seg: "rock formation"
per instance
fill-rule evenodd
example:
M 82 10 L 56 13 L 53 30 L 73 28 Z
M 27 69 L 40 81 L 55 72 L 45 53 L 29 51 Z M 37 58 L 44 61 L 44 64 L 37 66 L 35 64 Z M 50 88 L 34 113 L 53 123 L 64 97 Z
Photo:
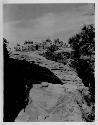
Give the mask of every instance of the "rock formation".
M 40 121 L 47 122 L 47 121 L 58 122 L 63 121 L 61 122 L 72 121 L 80 122 L 83 121 L 92 121 L 91 117 L 95 114 L 94 113 L 93 104 L 88 104 L 85 98 L 88 98 L 88 100 L 90 99 L 89 88 L 84 86 L 81 79 L 78 76 L 76 72 L 72 68 L 67 65 L 62 64 L 54 61 L 48 60 L 45 58 L 41 56 L 36 52 L 37 53 L 31 53 L 27 52 L 25 53 L 19 52 L 21 53 L 13 53 L 11 56 L 11 58 L 16 58 L 14 59 L 23 60 L 25 57 L 26 61 L 27 61 L 33 65 L 34 64 L 35 64 L 40 67 L 37 73 L 35 74 L 41 75 L 41 78 L 39 79 L 40 76 L 36 76 L 39 78 L 35 80 L 35 83 L 32 79 L 32 83 L 33 85 L 31 89 L 30 88 L 29 97 L 28 95 L 29 100 L 28 104 L 25 109 L 22 109 L 15 120 L 16 122 L 19 121 L 29 121 L 36 122 Z M 38 84 L 37 80 L 40 81 L 40 84 Z M 37 68 L 33 69 L 36 70 L 36 69 Z M 44 69 L 45 67 L 45 71 Z

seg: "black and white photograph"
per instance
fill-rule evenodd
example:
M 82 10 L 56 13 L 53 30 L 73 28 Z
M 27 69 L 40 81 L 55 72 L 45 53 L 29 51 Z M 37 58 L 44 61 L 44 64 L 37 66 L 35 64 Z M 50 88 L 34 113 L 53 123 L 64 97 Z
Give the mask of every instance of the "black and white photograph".
M 3 5 L 3 122 L 62 122 L 95 122 L 95 3 L 19 3 L 15 4 L 7 3 Z

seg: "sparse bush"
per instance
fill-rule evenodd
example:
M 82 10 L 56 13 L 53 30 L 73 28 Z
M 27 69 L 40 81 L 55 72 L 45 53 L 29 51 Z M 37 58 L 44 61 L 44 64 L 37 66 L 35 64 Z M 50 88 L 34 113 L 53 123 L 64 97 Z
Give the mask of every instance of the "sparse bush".
M 54 45 L 52 45 L 48 47 L 47 48 L 47 49 L 45 53 L 45 57 L 48 59 L 55 61 L 56 56 L 54 52 L 59 49 L 58 48 L 57 46 L 53 44 Z
M 62 49 L 60 52 L 57 52 L 58 51 L 62 48 L 63 49 L 63 46 L 64 44 L 63 41 L 60 41 L 59 38 L 58 38 L 54 40 L 53 44 L 50 45 L 50 46 L 47 46 L 46 52 L 44 53 L 44 56 L 48 59 L 58 62 L 66 64 L 67 63 L 67 59 L 70 58 L 70 53 L 63 51 Z M 50 41 L 52 41 L 50 40 Z M 66 48 L 65 48 L 66 49 Z M 57 52 L 57 53 L 56 52 Z

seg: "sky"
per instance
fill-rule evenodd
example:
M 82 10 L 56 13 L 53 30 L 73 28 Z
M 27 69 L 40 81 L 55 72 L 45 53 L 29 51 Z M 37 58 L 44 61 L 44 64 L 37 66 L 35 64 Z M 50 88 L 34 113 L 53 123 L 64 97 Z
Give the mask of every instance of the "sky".
M 35 42 L 41 42 L 41 41 L 46 39 L 47 38 L 54 39 L 59 37 L 59 38 L 65 42 L 67 42 L 69 37 L 80 31 L 81 27 L 85 24 L 89 24 L 94 23 L 94 4 L 80 3 L 75 4 L 69 3 L 71 4 L 66 3 L 60 4 L 61 3 L 55 4 L 51 3 L 53 4 L 4 4 L 3 9 L 3 22 L 4 20 L 3 27 L 3 32 L 4 36 L 10 43 L 12 45 L 16 44 L 17 42 L 21 44 L 26 40 L 32 40 Z

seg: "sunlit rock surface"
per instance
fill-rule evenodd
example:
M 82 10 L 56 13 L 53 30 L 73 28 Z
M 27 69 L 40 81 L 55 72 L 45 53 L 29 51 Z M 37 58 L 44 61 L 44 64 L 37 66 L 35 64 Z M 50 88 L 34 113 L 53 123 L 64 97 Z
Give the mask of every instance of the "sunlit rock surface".
M 41 84 L 34 84 L 32 88 L 29 93 L 29 98 L 28 96 L 29 101 L 28 104 L 25 109 L 22 109 L 15 120 L 16 122 L 18 121 L 25 122 L 23 121 L 32 122 L 59 122 L 74 121 L 79 122 L 87 120 L 90 121 L 90 115 L 93 114 L 93 104 L 89 104 L 86 102 L 85 97 L 89 100 L 90 96 L 89 91 L 89 89 L 83 85 L 82 81 L 78 76 L 76 72 L 68 66 L 60 63 L 49 60 L 41 56 L 36 52 L 37 53 L 18 53 L 14 52 L 13 54 L 12 52 L 11 58 L 16 58 L 20 60 L 23 59 L 25 59 L 31 63 L 33 63 L 39 65 L 39 66 L 48 68 L 52 73 L 60 79 L 62 84 L 54 84 L 50 82 L 41 82 Z M 32 83 L 33 85 L 33 80 Z
M 49 83 L 48 86 L 50 87 L 44 87 L 40 85 L 36 85 L 31 89 L 29 97 L 30 97 L 30 101 L 24 112 L 21 111 L 16 120 L 17 121 L 23 121 L 23 120 L 37 122 L 41 121 L 46 122 L 48 121 L 53 122 L 57 122 L 72 121 L 76 121 L 80 122 L 85 120 L 83 120 L 83 115 L 86 115 L 86 113 L 92 113 L 91 112 L 91 107 L 88 107 L 80 92 L 78 90 L 74 90 L 74 92 L 68 91 L 64 88 L 57 85 L 56 84 L 56 89 L 55 87 L 54 89 L 55 85 L 51 86 L 53 85 Z M 84 112 L 84 111 L 86 112 L 85 114 Z M 59 88 L 59 92 L 58 90 Z

